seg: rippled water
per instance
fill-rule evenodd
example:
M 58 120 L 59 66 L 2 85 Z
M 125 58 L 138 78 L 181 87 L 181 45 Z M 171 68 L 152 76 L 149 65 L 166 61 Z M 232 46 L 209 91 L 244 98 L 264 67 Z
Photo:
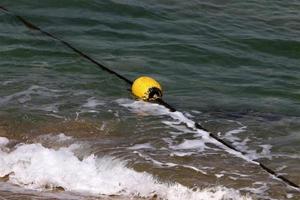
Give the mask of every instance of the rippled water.
M 164 99 L 180 111 L 173 114 L 161 106 L 135 101 L 130 94 L 129 87 L 123 81 L 102 71 L 61 44 L 34 31 L 28 29 L 14 17 L 4 12 L 0 12 L 0 178 L 0 196 L 5 199 L 220 199 L 300 199 L 300 193 L 271 176 L 247 159 L 256 159 L 300 185 L 300 46 L 300 3 L 296 1 L 180 1 L 121 1 L 117 0 L 103 1 L 58 1 L 50 0 L 39 2 L 21 0 L 13 1 L 2 0 L 0 4 L 46 30 L 67 41 L 107 66 L 132 80 L 141 75 L 152 76 L 162 84 L 164 91 Z M 240 150 L 247 152 L 246 160 L 232 153 L 209 137 L 206 132 L 191 129 L 193 122 L 198 122 L 213 133 L 231 143 Z

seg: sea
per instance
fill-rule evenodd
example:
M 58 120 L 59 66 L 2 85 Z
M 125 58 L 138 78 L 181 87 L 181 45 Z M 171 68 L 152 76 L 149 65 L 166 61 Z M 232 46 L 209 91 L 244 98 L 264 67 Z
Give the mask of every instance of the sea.
M 9 10 L 0 12 L 0 200 L 43 199 L 166 200 L 269 200 L 300 199 L 300 190 L 291 186 L 267 172 L 257 163 L 261 163 L 296 184 L 300 184 L 300 1 L 264 0 L 148 0 L 45 0 L 41 1 L 19 0 L 1 0 L 0 5 Z M 25 26 L 15 15 L 21 16 L 42 29 L 67 42 L 105 66 L 132 81 L 141 76 L 149 76 L 161 83 L 164 101 L 178 110 L 174 113 L 161 105 L 138 100 L 131 93 L 131 86 L 116 76 L 101 69 L 57 40 Z M 237 151 L 230 149 L 214 139 L 211 134 L 232 145 Z M 195 128 L 195 123 L 201 124 L 207 131 Z

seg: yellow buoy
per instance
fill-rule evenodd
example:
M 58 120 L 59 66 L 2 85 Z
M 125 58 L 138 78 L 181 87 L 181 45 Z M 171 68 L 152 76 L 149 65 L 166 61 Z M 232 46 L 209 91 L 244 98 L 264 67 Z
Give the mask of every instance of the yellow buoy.
M 150 77 L 143 76 L 138 78 L 133 82 L 131 89 L 134 96 L 135 95 L 136 97 L 145 101 L 151 101 L 162 97 L 162 88 L 158 82 L 152 78 Z

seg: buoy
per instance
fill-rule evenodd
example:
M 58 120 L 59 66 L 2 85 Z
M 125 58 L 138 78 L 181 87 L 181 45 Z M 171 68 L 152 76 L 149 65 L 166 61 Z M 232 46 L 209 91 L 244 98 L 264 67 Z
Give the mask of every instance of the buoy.
M 151 77 L 143 76 L 138 78 L 133 82 L 131 89 L 133 94 L 133 95 L 137 97 L 139 99 L 141 99 L 145 101 L 152 101 L 154 100 L 162 97 L 162 88 L 158 82 L 152 78 Z

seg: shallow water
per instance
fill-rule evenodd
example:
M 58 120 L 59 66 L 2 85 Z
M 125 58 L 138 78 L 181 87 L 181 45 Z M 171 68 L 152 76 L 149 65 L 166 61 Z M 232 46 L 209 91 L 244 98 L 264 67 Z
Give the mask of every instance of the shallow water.
M 154 76 L 163 86 L 165 100 L 181 112 L 172 113 L 160 106 L 134 101 L 127 89 L 130 87 L 117 78 L 98 69 L 59 43 L 25 27 L 14 17 L 6 13 L 0 13 L 0 174 L 0 196 L 6 199 L 170 199 L 300 199 L 300 193 L 273 178 L 256 165 L 230 152 L 207 136 L 206 132 L 194 130 L 185 126 L 197 122 L 248 154 L 245 159 L 256 159 L 300 185 L 300 105 L 300 47 L 300 3 L 296 1 L 285 2 L 279 1 L 211 1 L 207 2 L 157 1 L 144 2 L 136 1 L 50 1 L 36 2 L 20 0 L 16 1 L 1 1 L 2 5 L 30 20 L 44 29 L 66 40 L 107 66 L 132 80 L 141 75 Z

